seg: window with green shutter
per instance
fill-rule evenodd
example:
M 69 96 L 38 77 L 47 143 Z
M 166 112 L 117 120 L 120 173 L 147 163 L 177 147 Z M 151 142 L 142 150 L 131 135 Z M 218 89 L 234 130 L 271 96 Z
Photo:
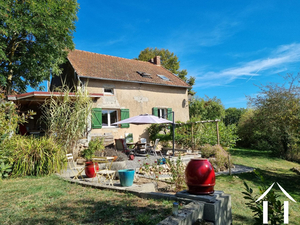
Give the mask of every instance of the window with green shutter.
M 129 109 L 123 109 L 119 110 L 121 111 L 121 120 L 123 120 L 129 118 Z M 129 128 L 129 123 L 125 123 L 127 124 L 121 124 L 121 128 Z
M 93 108 L 92 111 L 92 129 L 98 129 L 102 128 L 102 109 L 100 108 Z
M 152 115 L 158 116 L 158 108 L 157 107 L 153 107 L 152 110 Z

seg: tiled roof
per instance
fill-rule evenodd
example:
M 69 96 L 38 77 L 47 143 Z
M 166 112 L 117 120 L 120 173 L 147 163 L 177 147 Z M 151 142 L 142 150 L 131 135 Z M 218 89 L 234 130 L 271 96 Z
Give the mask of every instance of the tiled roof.
M 155 84 L 171 86 L 178 86 L 183 87 L 190 88 L 190 86 L 182 80 L 163 67 L 152 63 L 137 60 L 121 58 L 117 57 L 94 53 L 78 50 L 74 50 L 69 52 L 68 59 L 78 75 L 78 76 L 83 77 L 123 81 Z M 171 81 L 165 80 L 156 75 L 163 75 Z M 150 76 L 142 76 L 141 73 L 150 74 Z

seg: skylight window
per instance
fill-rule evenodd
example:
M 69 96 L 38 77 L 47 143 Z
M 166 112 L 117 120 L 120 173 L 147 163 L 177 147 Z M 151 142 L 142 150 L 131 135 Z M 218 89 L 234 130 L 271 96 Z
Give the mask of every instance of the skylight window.
M 161 79 L 166 81 L 170 81 L 170 79 L 163 75 L 161 75 L 157 74 L 157 76 L 161 78 Z
M 136 72 L 142 76 L 142 77 L 151 78 L 151 74 L 144 72 L 138 71 Z

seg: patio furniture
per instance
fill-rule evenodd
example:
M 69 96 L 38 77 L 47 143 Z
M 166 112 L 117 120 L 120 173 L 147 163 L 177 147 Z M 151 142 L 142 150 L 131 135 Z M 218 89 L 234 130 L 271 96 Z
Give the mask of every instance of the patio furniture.
M 67 159 L 67 163 L 68 163 L 70 169 L 74 175 L 73 179 L 78 179 L 79 181 L 79 178 L 77 177 L 81 176 L 81 177 L 84 181 L 83 175 L 82 177 L 82 173 L 85 169 L 85 166 L 77 166 L 76 162 L 74 160 L 72 153 L 68 153 L 70 154 L 66 154 Z
M 140 140 L 137 145 L 138 147 L 138 151 L 141 153 L 146 153 L 147 147 L 147 142 L 146 138 L 140 138 Z
M 121 150 L 121 151 L 129 156 L 129 159 L 133 159 L 135 154 L 135 149 L 132 149 L 128 148 L 127 144 L 126 143 L 125 139 L 121 138 L 119 139 L 115 139 L 115 146 L 116 150 Z
M 154 155 L 157 156 L 157 152 L 159 152 L 162 157 L 163 157 L 161 150 L 162 149 L 157 149 L 157 146 L 160 139 L 156 139 L 154 145 L 152 146 L 148 146 L 147 149 L 149 153 L 152 153 L 152 151 Z
M 112 162 L 114 161 L 114 157 L 96 157 L 98 158 L 93 158 L 93 162 L 104 163 L 105 165 L 105 169 L 98 169 L 100 170 L 96 172 L 97 182 L 101 184 L 107 184 L 113 186 L 113 180 L 115 176 L 116 171 L 112 170 L 111 171 Z

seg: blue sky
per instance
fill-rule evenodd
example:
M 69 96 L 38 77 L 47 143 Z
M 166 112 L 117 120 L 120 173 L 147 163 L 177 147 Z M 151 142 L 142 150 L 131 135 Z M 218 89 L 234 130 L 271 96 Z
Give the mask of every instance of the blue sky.
M 165 48 L 176 54 L 180 61 L 181 69 L 187 69 L 188 75 L 196 77 L 196 82 L 194 89 L 199 97 L 210 96 L 220 98 L 225 107 L 247 107 L 247 101 L 245 96 L 254 96 L 259 90 L 255 85 L 277 82 L 283 83 L 283 79 L 278 74 L 292 73 L 297 74 L 300 70 L 300 22 L 300 1 L 293 0 L 287 1 L 266 0 L 262 1 L 243 1 L 239 0 L 233 1 L 229 0 L 225 1 L 182 1 L 174 0 L 152 1 L 132 0 L 128 1 L 78 0 L 80 6 L 74 39 L 76 49 L 88 51 L 131 59 L 138 56 L 140 51 L 148 47 Z

